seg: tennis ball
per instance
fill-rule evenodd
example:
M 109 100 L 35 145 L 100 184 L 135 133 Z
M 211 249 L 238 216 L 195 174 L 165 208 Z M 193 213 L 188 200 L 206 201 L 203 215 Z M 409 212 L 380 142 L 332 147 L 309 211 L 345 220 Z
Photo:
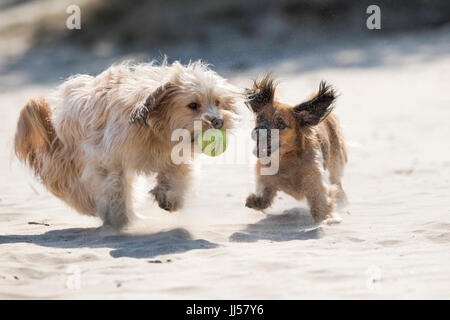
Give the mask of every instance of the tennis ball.
M 214 157 L 220 155 L 226 150 L 227 146 L 227 142 L 226 131 L 219 129 L 209 129 L 204 132 L 198 136 L 197 141 L 198 145 L 204 154 Z

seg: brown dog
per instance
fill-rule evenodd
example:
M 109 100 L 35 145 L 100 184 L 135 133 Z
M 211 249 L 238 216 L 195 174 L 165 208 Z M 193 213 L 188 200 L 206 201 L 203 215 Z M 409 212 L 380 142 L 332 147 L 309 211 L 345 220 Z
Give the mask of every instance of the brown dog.
M 319 91 L 313 95 L 306 101 L 296 106 L 292 106 L 280 102 L 274 98 L 276 87 L 271 76 L 267 75 L 263 80 L 254 82 L 253 88 L 248 90 L 249 96 L 248 105 L 257 116 L 256 121 L 256 127 L 252 134 L 253 138 L 261 138 L 261 134 L 265 133 L 268 140 L 267 147 L 261 147 L 260 139 L 257 139 L 256 155 L 259 159 L 256 166 L 257 172 L 257 193 L 249 195 L 246 201 L 246 206 L 257 210 L 263 210 L 270 207 L 277 192 L 281 190 L 299 200 L 306 197 L 315 223 L 323 222 L 328 223 L 339 222 L 341 218 L 334 212 L 335 202 L 345 205 L 347 198 L 341 183 L 344 167 L 347 161 L 346 148 L 336 115 L 331 112 L 336 98 L 334 90 L 324 82 L 320 83 Z M 271 157 L 271 161 L 279 161 L 278 173 L 272 175 L 261 175 L 261 169 L 265 166 L 261 160 L 266 157 Z M 272 129 L 278 129 L 279 141 L 275 143 L 270 143 Z M 279 153 L 279 158 L 274 159 L 274 152 Z M 325 171 L 329 173 L 328 178 Z

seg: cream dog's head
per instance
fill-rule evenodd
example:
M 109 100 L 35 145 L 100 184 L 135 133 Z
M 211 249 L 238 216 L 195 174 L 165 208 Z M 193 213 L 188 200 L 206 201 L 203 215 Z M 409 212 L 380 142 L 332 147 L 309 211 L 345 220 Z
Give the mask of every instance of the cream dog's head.
M 171 65 L 163 64 L 163 72 L 167 72 L 166 81 L 155 90 L 148 95 L 144 102 L 134 108 L 130 117 L 130 122 L 146 126 L 169 139 L 172 132 L 177 129 L 186 129 L 193 134 L 195 121 L 201 122 L 203 131 L 210 128 L 227 129 L 234 127 L 237 118 L 236 105 L 242 97 L 238 90 L 206 65 L 200 61 L 196 61 L 185 66 L 176 61 Z

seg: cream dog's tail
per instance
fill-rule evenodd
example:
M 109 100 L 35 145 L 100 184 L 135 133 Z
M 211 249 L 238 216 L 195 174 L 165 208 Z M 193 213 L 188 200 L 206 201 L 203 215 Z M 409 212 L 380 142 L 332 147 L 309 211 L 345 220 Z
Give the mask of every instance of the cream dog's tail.
M 14 147 L 17 158 L 33 169 L 36 176 L 41 176 L 41 173 L 43 157 L 51 155 L 52 151 L 52 145 L 56 136 L 55 131 L 50 119 L 51 111 L 47 103 L 44 98 L 39 98 L 37 99 L 30 99 L 21 111 L 18 122 L 15 137 Z
M 80 163 L 72 160 L 71 156 L 72 152 L 63 147 L 61 140 L 57 136 L 55 129 L 51 121 L 51 111 L 49 105 L 43 97 L 36 99 L 30 99 L 21 111 L 18 121 L 14 144 L 15 154 L 19 160 L 30 167 L 41 181 L 54 195 L 63 200 L 81 213 L 89 215 L 95 215 L 96 211 L 95 202 L 89 191 L 83 184 L 79 182 L 79 177 L 82 171 Z

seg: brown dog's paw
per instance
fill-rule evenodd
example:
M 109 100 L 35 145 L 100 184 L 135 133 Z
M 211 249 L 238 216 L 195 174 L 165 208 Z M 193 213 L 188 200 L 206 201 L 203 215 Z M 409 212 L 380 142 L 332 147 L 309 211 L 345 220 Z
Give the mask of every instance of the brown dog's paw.
M 150 192 L 154 197 L 155 200 L 158 204 L 160 208 L 170 212 L 178 210 L 179 206 L 179 202 L 177 200 L 170 191 L 161 189 L 157 187 L 150 191 Z
M 325 220 L 322 221 L 323 224 L 331 225 L 332 224 L 337 224 L 342 222 L 342 218 L 336 213 L 332 213 L 332 214 L 328 216 Z
M 246 202 L 246 207 L 258 210 L 262 210 L 267 208 L 270 206 L 270 202 L 262 197 L 259 197 L 254 194 L 251 194 L 247 197 Z

